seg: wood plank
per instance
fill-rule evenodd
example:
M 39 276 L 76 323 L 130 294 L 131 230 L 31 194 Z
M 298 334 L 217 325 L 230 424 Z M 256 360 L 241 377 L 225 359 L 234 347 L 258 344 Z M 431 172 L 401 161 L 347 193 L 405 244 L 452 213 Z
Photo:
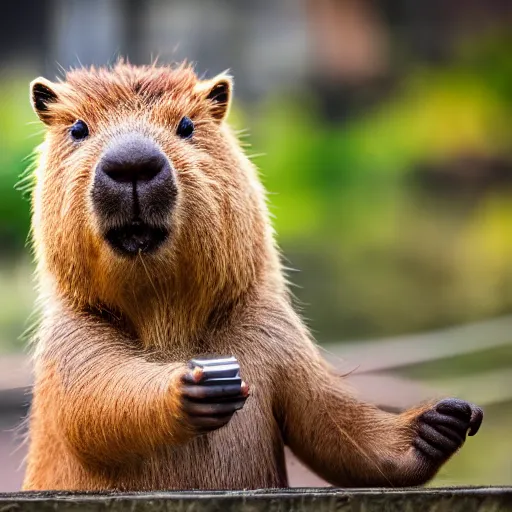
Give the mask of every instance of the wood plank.
M 15 510 L 19 512 L 71 511 L 82 510 L 95 511 L 168 512 L 180 511 L 199 512 L 230 512 L 234 511 L 267 512 L 283 512 L 292 510 L 298 512 L 320 511 L 327 512 L 363 512 L 417 510 L 428 512 L 447 510 L 454 512 L 480 512 L 512 509 L 512 488 L 504 487 L 480 487 L 476 488 L 410 489 L 385 490 L 381 489 L 310 489 L 306 488 L 293 490 L 279 489 L 272 490 L 200 492 L 194 491 L 119 494 L 107 493 L 101 494 L 47 493 L 19 493 L 10 495 L 0 494 L 0 510 Z

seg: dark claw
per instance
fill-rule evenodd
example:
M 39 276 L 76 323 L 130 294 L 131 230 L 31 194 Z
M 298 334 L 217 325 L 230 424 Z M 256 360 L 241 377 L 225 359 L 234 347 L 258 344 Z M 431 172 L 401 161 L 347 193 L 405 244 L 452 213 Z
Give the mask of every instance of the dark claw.
M 483 420 L 483 411 L 480 407 L 474 406 L 470 422 L 470 429 L 468 433 L 469 436 L 473 436 L 478 432 Z

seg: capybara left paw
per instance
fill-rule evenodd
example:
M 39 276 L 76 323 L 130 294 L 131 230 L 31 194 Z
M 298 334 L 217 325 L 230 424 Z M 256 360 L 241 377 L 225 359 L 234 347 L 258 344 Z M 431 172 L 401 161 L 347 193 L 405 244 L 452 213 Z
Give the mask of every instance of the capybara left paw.
M 478 432 L 483 418 L 483 412 L 481 408 L 460 399 L 449 398 L 438 402 L 433 408 L 426 411 L 419 416 L 417 434 L 412 444 L 421 454 L 429 459 L 440 462 L 446 460 L 462 446 L 467 435 L 473 436 Z
M 182 408 L 189 425 L 199 434 L 205 433 L 222 427 L 227 424 L 235 413 L 243 408 L 249 394 L 249 389 L 247 383 L 243 382 L 239 374 L 240 368 L 237 360 L 233 357 L 219 357 L 221 358 L 194 359 L 189 362 L 189 371 L 182 376 Z

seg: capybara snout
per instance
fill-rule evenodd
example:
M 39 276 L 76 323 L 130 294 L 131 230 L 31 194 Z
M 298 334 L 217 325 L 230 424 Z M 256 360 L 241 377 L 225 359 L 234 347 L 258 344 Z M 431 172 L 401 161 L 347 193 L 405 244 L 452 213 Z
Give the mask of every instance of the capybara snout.
M 174 169 L 168 157 L 153 140 L 136 132 L 132 132 L 116 138 L 108 144 L 96 167 L 92 192 L 93 205 L 105 238 L 115 250 L 126 255 L 155 251 L 167 237 L 169 229 L 169 221 L 177 196 L 177 188 Z

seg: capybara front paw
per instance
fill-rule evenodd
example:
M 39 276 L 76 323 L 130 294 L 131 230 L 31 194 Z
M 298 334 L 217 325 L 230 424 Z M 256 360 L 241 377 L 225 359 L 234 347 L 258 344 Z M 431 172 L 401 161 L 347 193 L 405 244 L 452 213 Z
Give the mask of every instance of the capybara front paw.
M 237 360 L 231 356 L 212 359 L 194 359 L 189 362 L 189 371 L 182 376 L 182 407 L 188 423 L 199 435 L 222 427 L 228 423 L 236 411 L 242 409 L 249 394 L 248 385 L 242 381 L 239 375 L 239 366 Z
M 418 419 L 418 431 L 412 445 L 425 457 L 436 462 L 443 462 L 456 452 L 463 444 L 467 435 L 473 436 L 478 432 L 483 418 L 483 412 L 481 408 L 460 399 L 449 398 L 439 402 L 432 408 L 421 414 Z

